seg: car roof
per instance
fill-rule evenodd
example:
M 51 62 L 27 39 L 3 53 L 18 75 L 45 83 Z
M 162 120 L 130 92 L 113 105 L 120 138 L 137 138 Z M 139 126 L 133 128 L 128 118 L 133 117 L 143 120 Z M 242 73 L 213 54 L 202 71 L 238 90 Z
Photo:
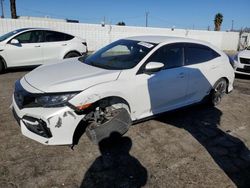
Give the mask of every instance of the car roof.
M 16 29 L 21 31 L 34 30 L 44 30 L 55 31 L 57 31 L 52 29 L 46 28 L 42 28 L 36 27 L 38 28 L 33 27 L 35 28 L 26 28 Z
M 74 35 L 61 31 L 56 30 L 48 28 L 42 28 L 36 27 L 38 28 L 33 27 L 35 28 L 22 28 L 14 30 L 15 31 L 18 33 L 19 33 L 27 31 L 38 30 L 49 31 L 53 31 L 62 33 L 74 36 Z
M 42 28 L 36 27 L 38 28 L 34 27 L 35 28 L 30 27 L 32 28 L 22 28 L 13 30 L 14 33 L 16 31 L 18 33 L 28 31 L 37 30 L 52 31 L 63 33 L 68 34 L 68 33 L 56 30 L 48 28 Z M 70 34 L 70 35 L 74 36 L 71 34 Z
M 132 40 L 147 42 L 152 43 L 158 43 L 156 44 L 162 43 L 179 42 L 184 42 L 197 43 L 202 44 L 209 45 L 209 43 L 203 41 L 187 38 L 181 37 L 165 36 L 161 36 L 151 35 L 153 36 L 147 35 L 149 36 L 139 36 L 129 37 L 125 39 Z

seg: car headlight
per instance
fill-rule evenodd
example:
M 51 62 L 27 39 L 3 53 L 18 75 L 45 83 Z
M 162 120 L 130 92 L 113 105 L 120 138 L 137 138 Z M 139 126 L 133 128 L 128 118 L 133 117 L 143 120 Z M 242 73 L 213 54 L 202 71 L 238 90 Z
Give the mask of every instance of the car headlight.
M 44 95 L 36 98 L 35 101 L 38 104 L 43 107 L 59 107 L 66 106 L 67 102 L 71 99 L 76 95 L 79 93 L 70 93 L 68 94 L 58 94 Z

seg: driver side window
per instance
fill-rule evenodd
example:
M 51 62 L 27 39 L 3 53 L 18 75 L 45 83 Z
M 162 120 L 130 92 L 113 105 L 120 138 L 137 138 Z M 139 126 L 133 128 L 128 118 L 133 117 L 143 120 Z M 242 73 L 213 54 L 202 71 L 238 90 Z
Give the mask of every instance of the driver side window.
M 171 45 L 166 45 L 158 49 L 148 60 L 148 62 L 160 62 L 164 64 L 164 69 L 167 69 L 179 67 L 183 65 L 183 46 L 180 44 L 169 44 Z
M 21 43 L 34 43 L 43 42 L 43 35 L 42 31 L 30 31 L 23 33 L 15 37 L 15 39 L 16 39 Z

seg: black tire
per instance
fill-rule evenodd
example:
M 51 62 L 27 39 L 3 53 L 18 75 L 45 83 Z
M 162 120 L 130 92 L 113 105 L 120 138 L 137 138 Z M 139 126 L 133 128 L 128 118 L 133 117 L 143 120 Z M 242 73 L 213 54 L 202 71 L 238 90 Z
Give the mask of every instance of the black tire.
M 227 90 L 227 83 L 226 79 L 222 78 L 218 80 L 215 84 L 211 92 L 211 100 L 210 100 L 212 105 L 215 106 L 219 105 L 221 103 L 222 97 L 226 94 Z
M 4 63 L 0 58 L 0 74 L 4 73 L 5 67 Z
M 76 52 L 69 52 L 69 53 L 65 55 L 64 59 L 76 57 L 80 56 L 80 54 Z

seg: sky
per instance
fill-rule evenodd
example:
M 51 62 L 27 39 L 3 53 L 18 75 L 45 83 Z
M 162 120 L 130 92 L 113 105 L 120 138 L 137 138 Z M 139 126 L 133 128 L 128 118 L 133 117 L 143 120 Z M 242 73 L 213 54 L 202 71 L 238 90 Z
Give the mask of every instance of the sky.
M 170 0 L 160 0 L 156 1 L 150 0 L 122 0 L 124 1 L 118 0 L 87 0 L 89 1 L 81 0 L 16 0 L 17 10 L 17 16 L 24 16 L 46 17 L 65 19 L 75 19 L 85 23 L 89 23 L 100 24 L 105 18 L 105 22 L 111 24 L 116 24 L 121 21 L 125 22 L 128 26 L 145 26 L 146 22 L 146 12 L 148 12 L 148 26 L 153 27 L 195 29 L 208 29 L 208 26 L 212 31 L 214 28 L 213 20 L 216 13 L 222 13 L 224 17 L 222 25 L 222 30 L 230 30 L 233 22 L 233 29 L 240 29 L 246 27 L 250 27 L 250 15 L 249 11 L 250 5 L 250 0 L 188 0 Z M 5 17 L 10 17 L 10 9 L 9 0 L 4 0 L 4 5 Z

